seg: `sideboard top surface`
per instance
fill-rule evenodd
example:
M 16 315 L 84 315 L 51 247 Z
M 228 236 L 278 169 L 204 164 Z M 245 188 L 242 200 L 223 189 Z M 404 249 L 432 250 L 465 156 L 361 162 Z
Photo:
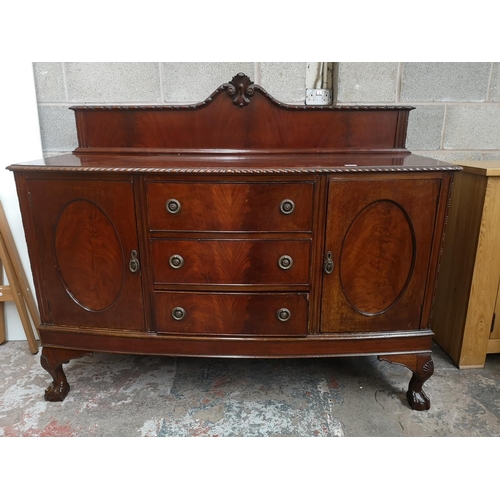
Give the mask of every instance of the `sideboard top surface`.
M 179 174 L 188 173 L 211 174 L 297 174 L 376 172 L 387 172 L 460 170 L 461 167 L 410 153 L 401 153 L 397 154 L 374 154 L 262 155 L 215 155 L 199 154 L 145 155 L 67 154 L 11 165 L 9 169 L 15 171 L 94 172 L 127 173 L 166 173 Z

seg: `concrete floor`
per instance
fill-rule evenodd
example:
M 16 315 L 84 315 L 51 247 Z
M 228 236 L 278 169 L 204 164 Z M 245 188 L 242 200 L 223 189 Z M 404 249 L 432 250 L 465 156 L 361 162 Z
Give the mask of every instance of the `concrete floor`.
M 70 361 L 64 368 L 72 390 L 63 403 L 46 403 L 42 395 L 52 379 L 40 366 L 40 353 L 32 356 L 26 342 L 6 342 L 0 346 L 0 436 L 312 436 L 381 436 L 500 436 L 500 355 L 489 355 L 484 369 L 460 371 L 436 344 L 433 349 L 435 372 L 423 387 L 431 400 L 431 409 L 426 412 L 411 411 L 404 396 L 412 372 L 404 367 L 378 361 L 374 356 L 327 359 L 280 360 L 183 358 L 98 354 Z

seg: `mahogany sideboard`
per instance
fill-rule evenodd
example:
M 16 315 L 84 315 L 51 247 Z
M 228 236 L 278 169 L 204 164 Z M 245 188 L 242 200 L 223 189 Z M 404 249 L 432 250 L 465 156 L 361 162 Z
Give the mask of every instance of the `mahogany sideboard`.
M 15 178 L 42 322 L 39 332 L 42 346 L 41 364 L 54 379 L 44 394 L 47 401 L 62 401 L 70 389 L 61 364 L 91 352 L 151 354 L 178 356 L 261 357 L 311 357 L 376 355 L 382 360 L 405 365 L 413 372 L 406 396 L 414 410 L 427 410 L 431 405 L 421 386 L 433 373 L 430 320 L 453 174 L 459 167 L 409 153 L 405 146 L 409 107 L 319 107 L 284 105 L 240 73 L 199 104 L 178 106 L 74 106 L 79 144 L 73 153 L 10 166 Z

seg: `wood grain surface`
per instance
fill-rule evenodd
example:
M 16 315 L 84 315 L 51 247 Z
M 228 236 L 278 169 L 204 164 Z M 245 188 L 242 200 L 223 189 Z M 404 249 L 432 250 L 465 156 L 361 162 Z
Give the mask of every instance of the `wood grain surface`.
M 498 286 L 500 274 L 500 226 L 499 222 L 500 206 L 500 177 L 488 178 L 484 200 L 483 211 L 477 245 L 474 271 L 470 291 L 469 304 L 474 306 L 469 308 L 465 321 L 463 341 L 459 365 L 463 367 L 483 366 L 490 336 L 493 315 L 497 298 Z
M 46 304 L 45 310 L 51 315 L 43 321 L 69 325 L 110 327 L 144 329 L 144 309 L 140 272 L 132 273 L 128 267 L 132 250 L 138 250 L 138 241 L 132 181 L 124 179 L 119 181 L 101 180 L 86 180 L 75 182 L 68 179 L 61 179 L 48 182 L 41 179 L 30 179 L 27 184 L 31 206 L 37 207 L 30 216 L 37 239 L 30 246 L 39 253 L 43 282 L 38 284 L 40 297 Z
M 499 222 L 500 206 L 500 178 L 495 176 L 485 176 L 479 168 L 459 173 L 456 177 L 445 240 L 441 269 L 433 315 L 432 327 L 435 332 L 437 343 L 445 350 L 460 368 L 476 368 L 484 366 L 487 352 L 499 352 L 495 343 L 490 344 L 490 333 L 497 300 L 500 277 L 500 226 Z
M 413 268 L 415 256 L 415 246 L 412 227 L 405 213 L 400 206 L 390 201 L 375 201 L 360 212 L 352 222 L 345 236 L 339 262 L 341 285 L 346 299 L 354 309 L 365 315 L 381 314 L 393 305 L 408 284 Z
M 325 253 L 331 251 L 335 265 L 333 273 L 324 277 L 321 326 L 321 332 L 350 331 L 369 331 L 419 328 L 432 243 L 433 232 L 428 230 L 435 225 L 441 181 L 433 178 L 413 180 L 382 178 L 358 179 L 332 178 L 329 184 Z
M 245 240 L 241 239 L 221 240 L 176 240 L 152 240 L 152 259 L 154 282 L 158 284 L 162 283 L 231 285 L 236 284 L 300 284 L 308 286 L 310 262 L 311 240 Z M 179 255 L 184 259 L 184 265 L 180 268 L 174 268 L 169 264 L 170 256 Z M 280 259 L 289 259 L 292 263 L 291 267 L 284 269 L 279 266 Z
M 66 286 L 68 293 L 83 307 L 91 311 L 101 311 L 107 309 L 117 300 L 123 285 L 125 269 L 125 258 L 119 237 L 112 222 L 102 209 L 92 202 L 85 200 L 75 200 L 65 206 L 59 216 L 55 229 L 55 252 L 57 265 L 62 279 Z
M 150 230 L 189 231 L 273 231 L 281 232 L 290 231 L 312 231 L 312 213 L 314 185 L 310 183 L 268 183 L 264 182 L 230 183 L 204 182 L 183 183 L 147 182 L 149 224 Z M 170 199 L 178 200 L 181 207 L 178 213 L 172 214 L 166 208 L 166 202 Z M 292 201 L 295 207 L 290 214 L 284 214 L 280 207 L 284 200 Z
M 215 150 L 262 151 L 270 150 L 314 152 L 318 150 L 391 150 L 404 148 L 409 111 L 413 107 L 351 107 L 291 106 L 278 102 L 257 85 L 252 85 L 252 94 L 247 96 L 243 106 L 235 103 L 231 88 L 240 88 L 240 84 L 228 83 L 218 88 L 205 102 L 188 106 L 74 106 L 78 128 L 79 151 L 126 149 L 132 152 L 152 150 L 172 151 Z
M 179 293 L 157 292 L 155 296 L 155 310 L 158 332 L 174 332 L 192 335 L 204 334 L 260 335 L 273 336 L 280 335 L 289 336 L 300 335 L 305 336 L 307 332 L 308 299 L 306 294 L 288 294 L 284 293 L 262 294 L 226 293 L 222 294 L 208 293 Z M 172 315 L 172 310 L 176 307 L 182 307 L 186 312 L 185 318 L 181 320 L 175 320 Z M 283 308 L 290 310 L 290 318 L 286 321 L 280 321 L 277 316 L 278 311 Z

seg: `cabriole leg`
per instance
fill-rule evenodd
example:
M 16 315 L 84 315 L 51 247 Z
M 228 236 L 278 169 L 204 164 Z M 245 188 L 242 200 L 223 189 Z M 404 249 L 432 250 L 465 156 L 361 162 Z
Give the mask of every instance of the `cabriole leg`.
M 67 362 L 71 359 L 77 358 L 89 353 L 85 351 L 81 351 L 62 349 L 44 347 L 41 356 L 41 366 L 52 376 L 53 381 L 46 390 L 44 397 L 46 401 L 53 402 L 58 402 L 63 401 L 69 392 L 70 388 L 63 370 L 62 364 Z
M 430 354 L 403 354 L 401 355 L 383 355 L 378 357 L 378 359 L 405 366 L 410 369 L 413 373 L 407 393 L 407 399 L 410 406 L 413 410 L 421 411 L 430 409 L 430 401 L 423 389 L 423 385 L 430 377 L 434 371 L 434 366 L 432 358 Z

